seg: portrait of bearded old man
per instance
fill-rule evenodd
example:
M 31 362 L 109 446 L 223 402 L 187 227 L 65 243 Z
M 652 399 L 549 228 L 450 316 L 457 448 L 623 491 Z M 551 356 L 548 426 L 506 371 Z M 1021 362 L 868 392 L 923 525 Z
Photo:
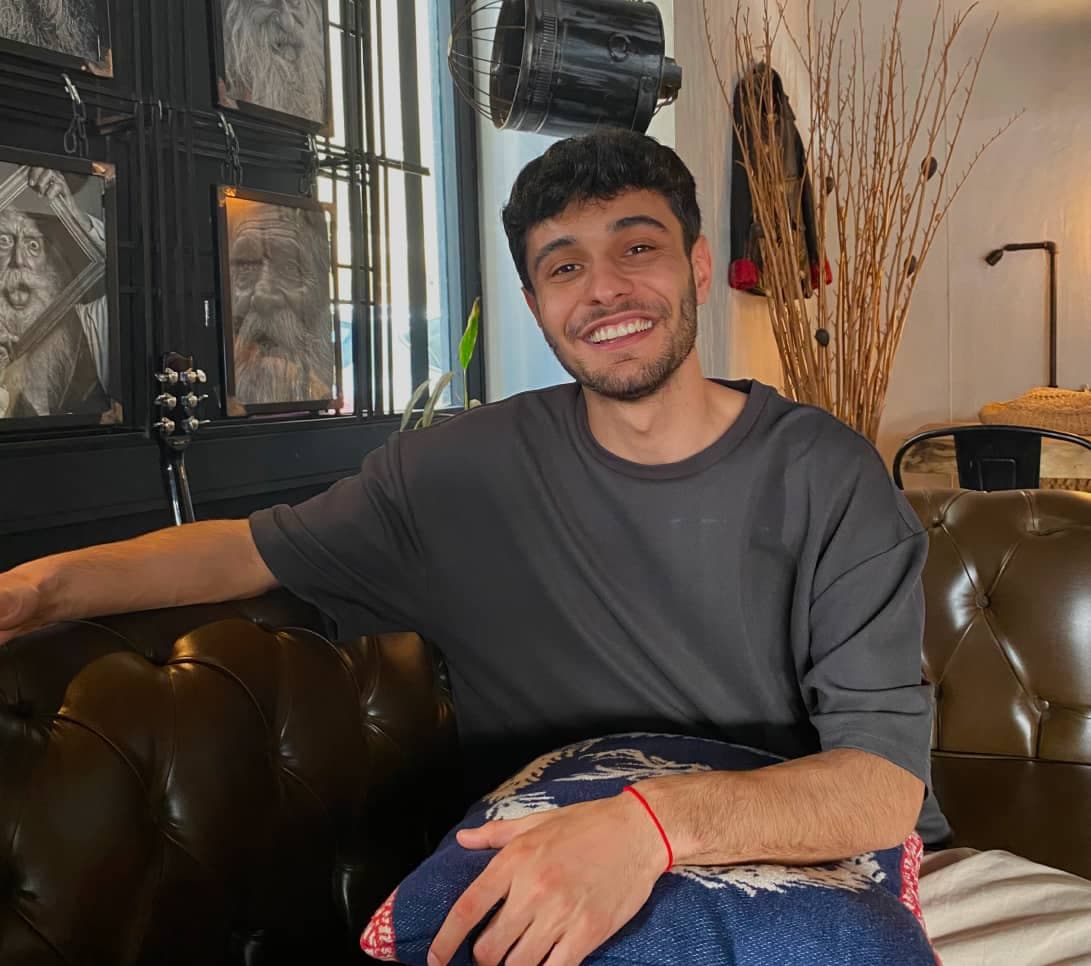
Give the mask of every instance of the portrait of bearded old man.
M 330 257 L 327 224 L 322 211 L 231 198 L 227 207 L 229 246 L 230 300 L 232 306 L 235 400 L 245 406 L 332 400 L 334 384 L 338 381 L 329 288 Z
M 109 384 L 109 315 L 105 293 L 96 290 L 88 300 L 72 304 L 43 340 L 20 352 L 20 341 L 31 333 L 39 319 L 58 304 L 59 296 L 87 262 L 61 220 L 44 205 L 33 205 L 21 200 L 36 195 L 44 202 L 60 203 L 105 252 L 105 230 L 102 220 L 80 209 L 62 172 L 38 167 L 28 169 L 26 192 L 0 212 L 0 419 L 70 414 L 100 415 L 112 409 L 106 388 Z M 17 166 L 0 163 L 0 179 L 9 178 Z
M 0 37 L 26 44 L 78 57 L 93 63 L 100 60 L 104 52 L 100 47 L 96 0 L 0 0 Z
M 328 85 L 325 26 L 320 0 L 224 0 L 223 42 L 224 46 L 224 92 L 229 98 L 285 113 L 324 125 L 328 119 Z

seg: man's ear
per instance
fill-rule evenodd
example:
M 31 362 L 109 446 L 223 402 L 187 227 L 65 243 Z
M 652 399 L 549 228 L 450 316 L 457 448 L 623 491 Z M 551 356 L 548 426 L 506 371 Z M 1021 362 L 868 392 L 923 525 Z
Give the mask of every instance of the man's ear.
M 706 304 L 712 285 L 712 270 L 713 260 L 709 244 L 706 235 L 701 235 L 696 241 L 691 253 L 691 263 L 695 285 L 698 305 Z
M 539 313 L 537 300 L 534 294 L 530 289 L 523 287 L 522 292 L 527 305 L 539 326 L 541 328 L 541 321 Z

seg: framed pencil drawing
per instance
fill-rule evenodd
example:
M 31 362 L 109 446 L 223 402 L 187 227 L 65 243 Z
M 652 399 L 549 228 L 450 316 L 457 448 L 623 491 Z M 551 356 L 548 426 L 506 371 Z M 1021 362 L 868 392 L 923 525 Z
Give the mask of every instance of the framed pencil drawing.
M 330 245 L 332 209 L 309 199 L 220 185 L 216 190 L 224 378 L 228 415 L 320 411 L 341 408 L 341 354 L 330 296 Z
M 328 9 L 325 0 L 211 0 L 216 99 L 220 106 L 269 118 L 317 134 L 330 134 L 332 110 Z
M 114 71 L 109 0 L 0 0 L 0 50 L 21 56 L 91 73 L 97 76 L 114 77 Z
M 115 205 L 116 175 L 112 165 L 0 147 L 0 432 L 63 426 L 112 424 L 122 422 L 122 349 L 117 296 L 117 251 Z

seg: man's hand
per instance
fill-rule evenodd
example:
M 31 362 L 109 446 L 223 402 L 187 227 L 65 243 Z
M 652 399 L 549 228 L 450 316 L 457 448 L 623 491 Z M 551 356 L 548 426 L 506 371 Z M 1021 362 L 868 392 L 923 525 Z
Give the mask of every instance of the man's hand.
M 489 822 L 479 828 L 458 832 L 458 843 L 468 849 L 500 849 L 485 870 L 456 902 L 432 943 L 428 966 L 446 966 L 466 937 L 499 903 L 503 902 L 473 947 L 473 957 L 478 966 L 576 966 L 621 928 L 643 907 L 666 864 L 666 850 L 657 830 L 637 798 L 625 793 L 611 798 L 572 806 L 511 821 Z
M 13 573 L 0 574 L 0 646 L 12 639 L 39 626 L 35 619 L 40 609 L 40 596 L 37 587 L 24 577 Z
M 60 202 L 87 232 L 91 227 L 88 217 L 80 210 L 62 173 L 52 169 L 41 167 L 30 167 L 28 174 L 28 186 L 50 202 Z

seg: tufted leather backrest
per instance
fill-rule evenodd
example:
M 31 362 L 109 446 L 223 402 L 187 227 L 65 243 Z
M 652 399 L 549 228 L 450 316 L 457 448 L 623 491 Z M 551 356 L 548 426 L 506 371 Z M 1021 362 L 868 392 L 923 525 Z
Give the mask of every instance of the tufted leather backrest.
M 924 579 L 927 609 L 924 655 L 925 672 L 935 686 L 934 771 L 937 794 L 962 844 L 1007 849 L 1091 877 L 1091 628 L 1091 495 L 1066 491 L 1038 490 L 984 493 L 969 491 L 922 491 L 908 494 L 931 539 Z
M 431 814 L 422 783 L 444 774 L 454 732 L 450 704 L 429 651 L 414 634 L 390 635 L 334 646 L 320 634 L 320 616 L 283 593 L 235 604 L 177 609 L 60 626 L 0 648 L 0 964 L 47 964 L 359 962 L 358 931 L 388 890 L 426 852 Z

